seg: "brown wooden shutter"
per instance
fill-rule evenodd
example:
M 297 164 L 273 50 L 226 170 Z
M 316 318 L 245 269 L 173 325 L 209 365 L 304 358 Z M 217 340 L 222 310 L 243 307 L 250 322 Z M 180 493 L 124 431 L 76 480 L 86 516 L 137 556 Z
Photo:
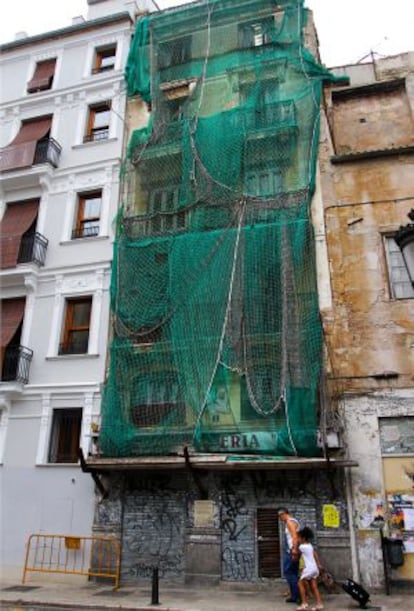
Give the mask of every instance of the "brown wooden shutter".
M 38 215 L 39 200 L 24 201 L 26 202 L 12 204 L 7 206 L 4 216 L 0 224 L 0 268 L 4 269 L 16 266 L 22 236 L 30 227 Z
M 19 299 L 10 299 L 1 301 L 1 315 L 0 317 L 1 323 L 0 344 L 0 348 L 3 349 L 7 347 L 17 330 L 23 319 L 25 306 L 25 301 L 24 297 Z
M 0 155 L 0 171 L 10 170 L 20 168 L 31 166 L 33 163 L 37 142 L 46 136 L 50 130 L 52 121 L 52 117 L 44 117 L 34 120 L 23 123 L 20 130 L 12 142 L 6 147 L 1 150 Z
M 56 58 L 42 62 L 39 62 L 36 66 L 34 74 L 32 78 L 27 85 L 27 92 L 32 93 L 38 91 L 49 89 L 54 75 L 55 70 Z

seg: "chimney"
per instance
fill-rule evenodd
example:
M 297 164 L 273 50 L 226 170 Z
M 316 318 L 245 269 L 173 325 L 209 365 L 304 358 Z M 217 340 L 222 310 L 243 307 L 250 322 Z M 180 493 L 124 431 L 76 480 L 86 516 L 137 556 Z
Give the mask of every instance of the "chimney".
M 27 32 L 23 31 L 20 31 L 16 33 L 14 39 L 16 41 L 22 40 L 28 37 L 28 36 Z
M 79 25 L 84 23 L 85 21 L 84 17 L 81 15 L 80 15 L 72 18 L 72 25 Z

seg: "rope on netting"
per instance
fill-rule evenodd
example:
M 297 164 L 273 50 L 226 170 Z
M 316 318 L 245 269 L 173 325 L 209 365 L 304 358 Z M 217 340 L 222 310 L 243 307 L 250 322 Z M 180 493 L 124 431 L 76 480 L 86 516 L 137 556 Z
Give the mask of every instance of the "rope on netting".
M 281 354 L 280 394 L 275 404 L 268 410 L 264 409 L 259 403 L 255 394 L 247 362 L 247 349 L 246 342 L 247 334 L 244 326 L 243 340 L 246 386 L 251 405 L 256 412 L 263 416 L 268 416 L 277 412 L 282 404 L 287 383 L 288 371 L 287 335 L 288 329 L 288 293 L 287 286 L 288 280 L 287 257 L 283 255 L 280 273 L 281 279 L 282 311 Z M 286 254 L 287 244 L 286 227 L 283 225 L 281 229 L 282 233 L 282 240 L 281 251 Z
M 233 254 L 233 258 L 229 289 L 225 313 L 220 339 L 218 347 L 216 360 L 213 368 L 211 377 L 207 387 L 204 399 L 196 421 L 194 429 L 193 440 L 195 439 L 200 426 L 201 419 L 206 408 L 208 399 L 214 380 L 218 367 L 221 361 L 225 337 L 230 311 L 238 257 L 239 253 L 239 246 L 243 220 L 245 215 L 246 203 L 244 200 L 240 200 L 238 225 Z

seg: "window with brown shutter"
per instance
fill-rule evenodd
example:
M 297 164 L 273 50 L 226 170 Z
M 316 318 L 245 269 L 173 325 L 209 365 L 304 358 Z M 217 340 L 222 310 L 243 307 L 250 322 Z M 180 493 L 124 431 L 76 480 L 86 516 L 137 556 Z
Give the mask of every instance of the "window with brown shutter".
M 15 373 L 17 361 L 8 357 L 13 350 L 20 344 L 20 337 L 25 308 L 25 298 L 10 299 L 1 300 L 0 305 L 0 368 L 1 380 L 5 381 L 9 379 L 15 379 L 15 374 L 10 378 L 10 373 Z
M 53 82 L 54 75 L 55 71 L 56 62 L 56 58 L 54 58 L 49 60 L 43 61 L 37 63 L 35 69 L 32 79 L 28 82 L 27 87 L 27 93 L 33 93 L 51 89 Z
M 92 71 L 93 74 L 100 73 L 106 71 L 112 70 L 115 68 L 116 48 L 116 43 L 111 45 L 96 49 L 94 67 Z
M 109 135 L 110 109 L 110 102 L 106 102 L 96 105 L 90 106 L 87 128 L 87 132 L 84 138 L 84 142 L 98 141 L 101 140 L 108 139 Z
M 39 199 L 33 199 L 20 202 L 15 202 L 7 205 L 6 210 L 0 225 L 0 269 L 6 269 L 15 267 L 18 262 L 20 248 L 23 236 L 32 226 L 36 220 L 38 213 L 39 203 Z
M 49 135 L 52 122 L 52 116 L 48 116 L 28 120 L 23 122 L 19 131 L 15 138 L 4 148 L 0 152 L 0 171 L 12 170 L 31 166 L 34 163 L 36 150 L 38 143 Z
M 80 354 L 86 354 L 88 349 L 90 326 L 90 320 L 92 305 L 92 296 L 87 297 L 68 299 L 66 301 L 65 323 L 62 336 L 62 341 L 59 350 L 59 355 Z
M 98 236 L 99 232 L 99 226 L 102 198 L 102 191 L 97 191 L 95 192 L 87 193 L 78 195 L 78 200 L 77 213 L 75 221 L 75 226 L 72 232 L 72 239 Z

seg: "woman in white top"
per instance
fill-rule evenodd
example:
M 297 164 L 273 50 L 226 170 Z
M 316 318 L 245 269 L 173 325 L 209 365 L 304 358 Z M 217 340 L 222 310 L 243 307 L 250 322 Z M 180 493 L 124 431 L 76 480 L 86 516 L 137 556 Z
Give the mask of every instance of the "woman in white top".
M 306 527 L 298 531 L 299 550 L 303 559 L 304 565 L 298 584 L 301 600 L 301 604 L 296 611 L 300 611 L 309 609 L 306 583 L 307 581 L 315 597 L 316 605 L 312 607 L 312 611 L 318 611 L 323 609 L 323 605 L 318 587 L 317 580 L 319 573 L 322 568 L 318 557 L 310 541 L 313 539 L 313 533 L 310 528 Z

